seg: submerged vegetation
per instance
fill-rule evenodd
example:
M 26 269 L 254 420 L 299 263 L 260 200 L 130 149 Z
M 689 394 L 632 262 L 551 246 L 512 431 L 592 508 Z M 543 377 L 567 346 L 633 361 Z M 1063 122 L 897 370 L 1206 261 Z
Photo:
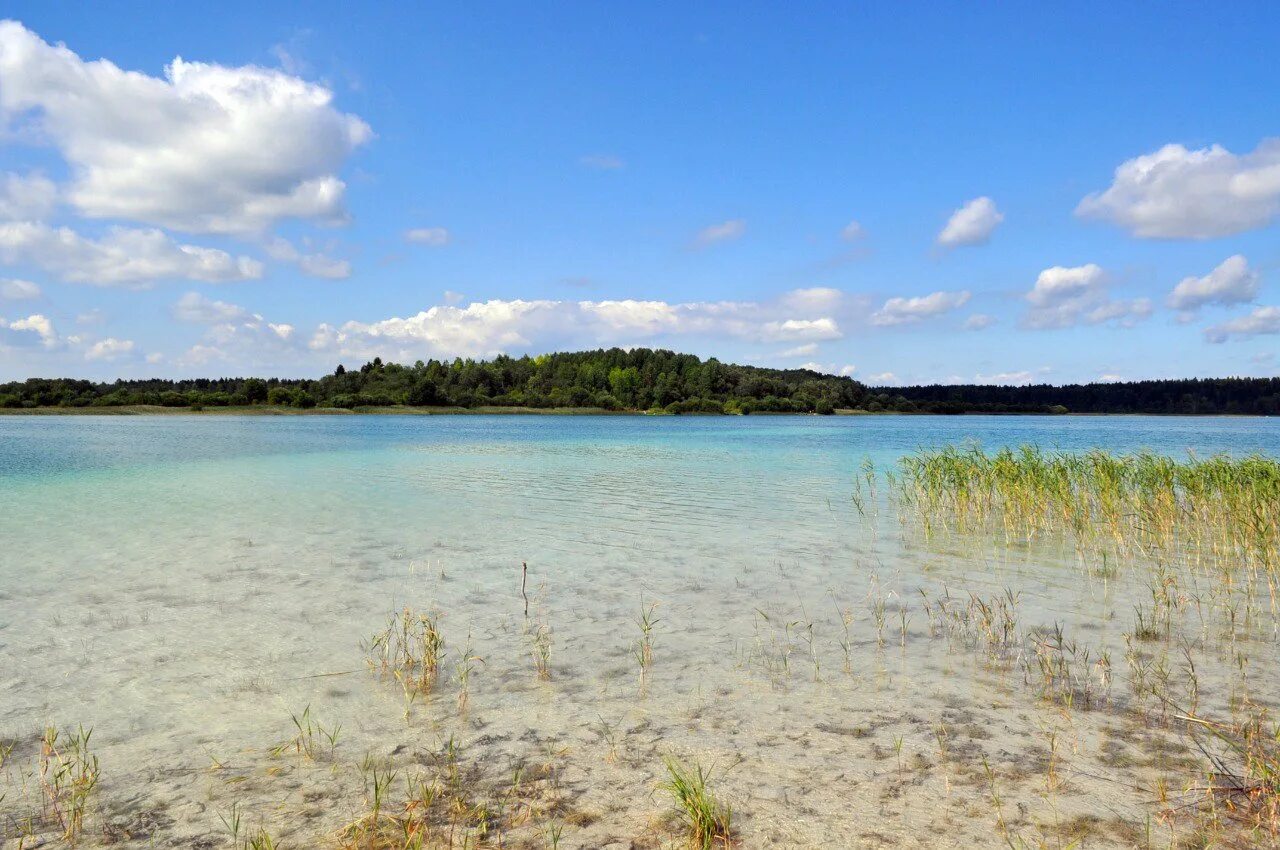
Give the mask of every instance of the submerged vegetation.
M 230 841 L 200 843 L 244 850 L 322 846 L 350 850 L 405 850 L 630 846 L 637 848 L 890 845 L 911 833 L 937 844 L 998 843 L 1010 848 L 1129 847 L 1280 847 L 1280 742 L 1273 663 L 1279 632 L 1280 461 L 1262 456 L 1173 459 L 1151 453 L 1060 452 L 1028 447 L 995 451 L 954 447 L 918 451 L 881 474 L 868 464 L 856 471 L 853 516 L 868 523 L 875 541 L 882 515 L 898 528 L 904 548 L 929 565 L 908 578 L 868 561 L 819 573 L 833 585 L 806 589 L 780 563 L 732 577 L 735 589 L 756 582 L 726 618 L 666 585 L 659 617 L 650 586 L 621 590 L 592 583 L 590 593 L 611 596 L 598 655 L 585 651 L 574 604 L 552 608 L 563 588 L 541 588 L 530 615 L 526 565 L 502 588 L 475 586 L 450 600 L 444 566 L 407 574 L 429 589 L 358 644 L 368 668 L 334 671 L 357 695 L 360 719 L 346 735 L 332 710 L 288 712 L 288 729 L 209 767 L 207 795 Z M 0 835 L 20 847 L 119 843 L 135 836 L 118 822 L 138 799 L 130 792 L 108 807 L 101 798 L 96 737 L 49 728 L 42 736 L 0 741 Z M 356 740 L 380 714 L 396 716 L 398 737 Z M 1082 617 L 1062 601 L 1063 586 L 1085 588 L 1070 604 L 1099 607 Z M 732 652 L 707 629 L 732 633 Z M 573 723 L 585 725 L 589 737 L 570 737 Z M 704 754 L 705 760 L 675 758 L 672 751 Z M 679 678 L 682 667 L 696 668 L 693 682 Z
M 1123 455 L 1100 449 L 1084 453 L 1046 452 L 1034 446 L 990 452 L 952 447 L 922 451 L 902 459 L 897 483 L 902 504 L 914 511 L 927 531 L 939 525 L 955 532 L 994 531 L 1010 542 L 1048 535 L 1062 535 L 1082 547 L 1113 550 L 1125 555 L 1142 555 L 1177 550 L 1201 561 L 1211 559 L 1224 567 L 1276 571 L 1280 564 L 1280 460 L 1261 456 L 1175 459 L 1149 452 Z
M 453 408 L 589 409 L 681 413 L 749 414 L 754 412 L 831 414 L 837 410 L 949 414 L 974 413 L 1114 413 L 1280 415 L 1280 378 L 1187 379 L 1057 386 L 934 385 L 891 388 L 867 386 L 854 379 L 805 369 L 775 369 L 729 364 L 665 350 L 613 349 L 479 360 L 419 361 L 405 366 L 376 359 L 350 371 L 339 365 L 333 373 L 317 379 L 230 377 L 182 380 L 138 379 L 98 383 L 85 380 L 34 378 L 0 385 L 0 410 L 46 408 L 114 408 L 143 405 L 176 408 L 346 409 L 388 407 Z

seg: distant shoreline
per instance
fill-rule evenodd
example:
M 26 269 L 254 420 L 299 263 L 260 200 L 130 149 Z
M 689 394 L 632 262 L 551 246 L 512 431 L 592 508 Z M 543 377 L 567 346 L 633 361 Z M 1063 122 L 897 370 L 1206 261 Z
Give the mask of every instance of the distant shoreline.
M 269 417 L 274 416 L 431 416 L 454 415 L 603 416 L 674 416 L 725 417 L 735 415 L 710 412 L 687 412 L 676 414 L 638 410 L 616 410 L 588 407 L 539 408 L 502 406 L 458 407 L 371 406 L 351 408 L 321 407 L 305 409 L 270 405 L 206 407 L 198 410 L 187 407 L 172 407 L 157 405 L 122 405 L 114 406 L 0 408 L 0 416 L 173 416 L 177 415 Z M 871 411 L 856 409 L 836 409 L 832 416 L 932 416 L 953 417 L 976 416 L 1132 417 L 1143 416 L 1205 418 L 1220 417 L 1262 419 L 1274 418 L 1263 414 L 1086 412 L 1073 413 L 1005 412 L 976 411 L 952 413 L 939 413 L 919 411 Z M 819 416 L 812 413 L 757 411 L 750 416 Z

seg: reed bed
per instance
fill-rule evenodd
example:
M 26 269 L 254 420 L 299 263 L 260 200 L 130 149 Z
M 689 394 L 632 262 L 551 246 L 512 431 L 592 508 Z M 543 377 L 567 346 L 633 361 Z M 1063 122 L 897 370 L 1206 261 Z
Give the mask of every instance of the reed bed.
M 1121 454 L 1099 449 L 1078 453 L 1048 451 L 1032 446 L 986 452 L 980 448 L 947 447 L 919 451 L 902 459 L 892 479 L 899 506 L 918 518 L 926 531 L 997 531 L 1010 543 L 1056 534 L 1066 535 L 1081 547 L 1108 550 L 1127 556 L 1146 556 L 1174 549 L 1202 560 L 1263 571 L 1272 576 L 1280 572 L 1280 460 L 1259 455 L 1177 459 L 1149 452 Z

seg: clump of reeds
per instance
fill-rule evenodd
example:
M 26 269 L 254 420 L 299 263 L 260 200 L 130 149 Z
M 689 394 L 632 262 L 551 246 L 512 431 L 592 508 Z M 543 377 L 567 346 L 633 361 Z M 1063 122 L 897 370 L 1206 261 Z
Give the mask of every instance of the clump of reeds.
M 48 809 L 61 827 L 64 841 L 74 845 L 82 833 L 89 802 L 100 778 L 98 756 L 90 751 L 90 744 L 93 730 L 80 726 L 74 731 L 62 733 L 55 727 L 47 727 L 42 738 L 40 761 L 40 782 Z
M 986 452 L 980 448 L 949 447 L 919 451 L 902 459 L 894 482 L 899 505 L 917 515 L 926 530 L 995 531 L 1012 540 L 1057 533 L 1068 535 L 1080 546 L 1105 547 L 1122 554 L 1142 555 L 1156 548 L 1178 547 L 1221 564 L 1236 564 L 1277 572 L 1280 565 L 1280 460 L 1262 456 L 1175 459 L 1148 452 L 1122 454 L 1099 449 L 1081 453 L 1049 452 L 1033 446 Z
M 664 759 L 668 779 L 659 786 L 672 796 L 679 816 L 687 831 L 690 846 L 708 850 L 718 843 L 727 848 L 732 844 L 731 808 L 717 799 L 708 786 L 712 772 L 695 762 L 692 766 L 687 766 L 675 758 L 669 756 Z
M 391 616 L 386 627 L 369 638 L 362 644 L 370 667 L 399 681 L 409 697 L 430 692 L 437 678 L 445 643 L 438 621 L 439 614 L 416 612 L 407 607 L 402 611 Z

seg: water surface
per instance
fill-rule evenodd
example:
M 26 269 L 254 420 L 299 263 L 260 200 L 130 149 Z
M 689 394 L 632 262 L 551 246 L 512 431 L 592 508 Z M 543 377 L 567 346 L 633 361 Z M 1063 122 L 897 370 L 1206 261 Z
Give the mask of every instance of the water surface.
M 129 846 L 227 846 L 218 817 L 233 803 L 298 846 L 322 846 L 361 811 L 360 761 L 367 752 L 406 771 L 433 764 L 452 735 L 481 787 L 497 788 L 517 764 L 554 770 L 541 793 L 547 817 L 567 824 L 561 846 L 661 846 L 672 839 L 665 799 L 654 793 L 666 753 L 715 765 L 746 846 L 986 845 L 995 817 L 976 760 L 984 754 L 1008 774 L 1007 804 L 1029 836 L 1049 818 L 1094 817 L 1097 845 L 1126 844 L 1124 826 L 1144 823 L 1146 791 L 1114 788 L 1152 780 L 1170 765 L 1142 765 L 1141 733 L 1116 716 L 1064 714 L 1031 694 L 1019 676 L 990 670 L 929 633 L 919 594 L 1017 592 L 1028 623 L 1064 623 L 1086 641 L 1118 647 L 1143 583 L 1084 581 L 1073 556 L 1045 550 L 1009 556 L 915 541 L 878 502 L 871 523 L 852 504 L 853 482 L 866 458 L 883 469 L 913 449 L 963 442 L 1057 448 L 1280 455 L 1280 422 L 1238 418 L 1074 417 L 554 417 L 478 416 L 224 417 L 0 417 L 0 738 L 17 744 L 0 777 L 11 792 L 0 808 L 10 826 L 39 806 L 21 792 L 43 726 L 93 726 L 104 771 L 90 841 Z M 361 642 L 404 605 L 440 612 L 451 664 L 468 641 L 480 659 L 463 715 L 450 665 L 432 698 L 406 707 L 402 690 L 365 670 Z M 320 721 L 344 727 L 331 761 L 268 755 L 293 732 L 289 714 L 308 706 Z M 1047 795 L 1015 767 L 1041 759 L 1052 730 L 1063 730 L 1064 761 L 1079 768 L 1066 787 Z M 641 603 L 658 605 L 654 667 L 642 683 L 631 655 Z M 551 629 L 553 678 L 541 682 L 533 671 L 529 623 Z M 937 725 L 950 728 L 967 767 L 938 751 Z M 889 639 L 876 639 L 875 600 L 889 607 Z M 537 817 L 511 839 L 542 847 Z M 1279 686 L 1262 675 L 1250 695 L 1265 703 Z M 529 564 L 530 619 L 524 618 L 520 564 Z M 1257 665 L 1275 662 L 1275 641 L 1259 640 Z M 1097 762 L 1116 747 L 1133 748 L 1132 758 Z M 1205 644 L 1207 677 L 1223 653 Z

